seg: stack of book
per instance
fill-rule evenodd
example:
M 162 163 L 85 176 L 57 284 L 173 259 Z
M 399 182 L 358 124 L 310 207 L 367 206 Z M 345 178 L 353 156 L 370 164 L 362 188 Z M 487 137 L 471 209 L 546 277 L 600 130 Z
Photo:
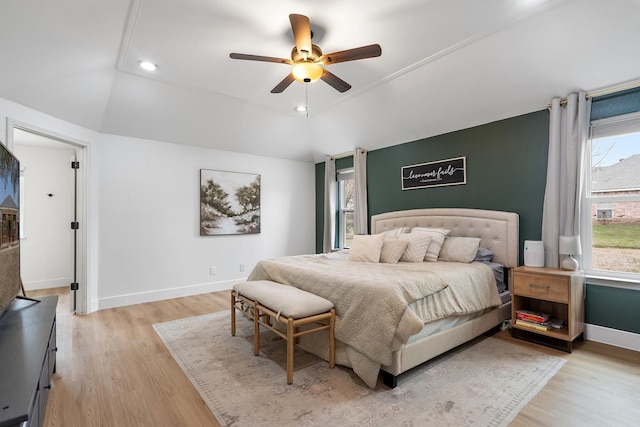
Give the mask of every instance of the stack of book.
M 548 331 L 552 326 L 548 314 L 541 313 L 525 310 L 516 310 L 516 325 L 538 330 L 544 331 Z

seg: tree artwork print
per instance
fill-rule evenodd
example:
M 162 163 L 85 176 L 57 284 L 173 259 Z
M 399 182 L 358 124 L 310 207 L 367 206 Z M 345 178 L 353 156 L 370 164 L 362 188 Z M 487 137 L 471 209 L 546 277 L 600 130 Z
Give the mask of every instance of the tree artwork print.
M 200 184 L 200 236 L 215 235 L 256 234 L 260 233 L 260 201 L 261 179 L 260 175 L 252 174 L 201 169 Z

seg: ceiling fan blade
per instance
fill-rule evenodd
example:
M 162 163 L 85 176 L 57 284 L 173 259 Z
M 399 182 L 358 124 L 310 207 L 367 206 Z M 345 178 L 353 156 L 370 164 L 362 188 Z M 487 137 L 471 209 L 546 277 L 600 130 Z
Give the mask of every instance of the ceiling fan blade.
M 290 59 L 271 57 L 263 56 L 247 54 L 235 53 L 230 53 L 230 58 L 234 59 L 247 60 L 259 61 L 266 62 L 270 62 L 287 64 L 291 64 L 294 62 Z
M 351 88 L 351 85 L 346 82 L 330 72 L 323 68 L 323 73 L 321 79 L 334 88 L 340 92 L 345 92 Z
M 381 46 L 376 44 L 369 45 L 332 53 L 323 55 L 319 58 L 319 62 L 328 65 L 343 62 L 381 56 Z
M 281 93 L 294 81 L 294 77 L 290 72 L 286 77 L 271 90 L 271 93 Z
M 290 14 L 289 16 L 295 41 L 297 52 L 306 59 L 312 52 L 311 33 L 310 22 L 307 16 L 296 14 Z

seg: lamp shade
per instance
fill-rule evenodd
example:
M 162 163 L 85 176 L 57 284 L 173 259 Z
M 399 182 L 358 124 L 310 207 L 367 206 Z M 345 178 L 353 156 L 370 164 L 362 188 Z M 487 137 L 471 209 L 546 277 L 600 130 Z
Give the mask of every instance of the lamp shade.
M 310 83 L 320 79 L 323 73 L 323 68 L 318 64 L 311 61 L 305 61 L 296 63 L 292 67 L 292 74 L 295 79 L 296 80 L 302 83 Z
M 579 236 L 565 236 L 561 235 L 559 238 L 559 253 L 565 255 L 581 255 L 581 244 Z

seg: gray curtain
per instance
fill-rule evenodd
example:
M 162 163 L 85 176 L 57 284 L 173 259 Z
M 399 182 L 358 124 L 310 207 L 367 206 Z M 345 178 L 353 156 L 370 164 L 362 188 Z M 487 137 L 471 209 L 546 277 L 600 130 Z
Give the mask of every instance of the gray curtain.
M 336 197 L 335 193 L 336 185 L 335 159 L 329 156 L 325 157 L 325 183 L 324 187 L 325 191 L 324 196 L 324 223 L 323 246 L 323 252 L 328 253 L 334 248 L 335 236 L 335 209 Z
M 574 236 L 580 236 L 580 209 L 583 190 L 584 169 L 586 164 L 588 131 L 590 118 L 591 100 L 587 100 L 585 91 L 568 95 L 565 106 L 560 98 L 555 98 L 551 100 L 547 177 L 544 200 L 542 226 L 542 239 L 544 243 L 545 257 L 545 266 L 552 267 L 558 267 L 560 263 L 558 249 L 559 235 Z
M 366 167 L 367 159 L 367 151 L 358 147 L 354 154 L 354 199 L 355 203 L 354 212 L 354 216 L 355 234 L 362 235 L 368 234 L 368 218 L 367 195 L 367 171 Z

